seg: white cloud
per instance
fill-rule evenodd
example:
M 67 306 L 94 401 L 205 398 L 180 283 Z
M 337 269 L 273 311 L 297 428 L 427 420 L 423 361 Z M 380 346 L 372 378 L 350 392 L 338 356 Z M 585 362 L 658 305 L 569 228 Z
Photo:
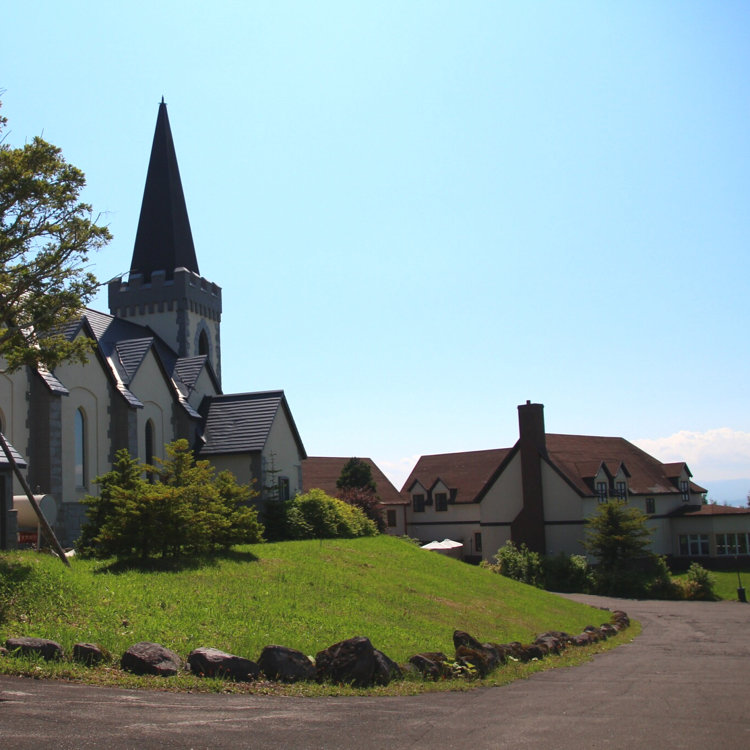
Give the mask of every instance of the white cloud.
M 742 479 L 750 476 L 750 432 L 743 432 L 724 427 L 701 432 L 681 431 L 670 436 L 652 439 L 646 438 L 632 440 L 635 444 L 663 462 L 686 461 L 698 484 L 709 480 L 717 480 Z

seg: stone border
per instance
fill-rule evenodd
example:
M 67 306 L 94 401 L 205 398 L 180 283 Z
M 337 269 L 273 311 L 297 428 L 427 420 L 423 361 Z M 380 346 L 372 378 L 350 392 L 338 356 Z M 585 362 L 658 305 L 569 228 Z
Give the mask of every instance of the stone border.
M 184 662 L 178 654 L 156 643 L 141 641 L 125 651 L 120 660 L 121 668 L 134 674 L 148 674 L 170 677 L 187 669 L 197 676 L 248 682 L 263 678 L 277 682 L 318 681 L 364 688 L 387 684 L 409 672 L 428 680 L 484 677 L 510 661 L 525 662 L 560 654 L 569 647 L 587 646 L 616 635 L 631 624 L 626 612 L 614 610 L 609 621 L 598 626 L 589 625 L 578 635 L 552 630 L 541 634 L 531 643 L 482 643 L 465 631 L 455 630 L 453 636 L 455 655 L 451 658 L 441 652 L 421 652 L 410 657 L 407 664 L 400 666 L 379 650 L 365 637 L 349 638 L 318 652 L 314 660 L 297 650 L 277 645 L 265 646 L 257 662 L 209 647 L 195 648 Z M 63 648 L 56 642 L 41 638 L 20 637 L 7 639 L 0 656 L 36 655 L 48 661 L 64 659 Z M 99 664 L 111 656 L 96 644 L 75 643 L 71 660 L 91 667 Z

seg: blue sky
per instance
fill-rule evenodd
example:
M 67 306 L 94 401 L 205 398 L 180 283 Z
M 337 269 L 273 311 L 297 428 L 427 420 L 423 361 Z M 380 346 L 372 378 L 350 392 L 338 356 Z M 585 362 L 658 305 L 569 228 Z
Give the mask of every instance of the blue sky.
M 41 133 L 88 175 L 86 196 L 113 231 L 114 241 L 93 260 L 102 281 L 128 270 L 159 100 L 167 101 L 201 273 L 223 287 L 223 375 L 225 392 L 284 388 L 309 455 L 372 456 L 399 487 L 419 454 L 511 446 L 517 438 L 516 406 L 528 400 L 544 403 L 549 432 L 622 435 L 666 460 L 687 459 L 698 482 L 750 478 L 750 416 L 747 282 L 750 229 L 750 6 L 745 2 L 283 2 L 31 2 L 6 7 L 0 32 L 0 88 L 12 146 Z

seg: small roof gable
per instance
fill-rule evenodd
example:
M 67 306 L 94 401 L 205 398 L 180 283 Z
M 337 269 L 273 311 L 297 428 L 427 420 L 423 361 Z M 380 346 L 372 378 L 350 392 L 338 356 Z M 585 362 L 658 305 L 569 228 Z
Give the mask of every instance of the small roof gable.
M 166 272 L 166 279 L 171 279 L 175 268 L 182 267 L 199 274 L 197 260 L 166 106 L 162 98 L 159 108 L 136 237 L 130 272 L 143 275 L 146 282 L 150 279 L 152 272 L 162 270 Z
M 134 339 L 115 343 L 114 349 L 119 360 L 127 376 L 126 382 L 130 383 L 151 347 L 153 343 L 153 337 Z
M 305 457 L 304 448 L 284 395 L 284 391 L 268 391 L 263 392 L 206 396 L 199 410 L 204 416 L 203 444 L 200 448 L 201 456 L 217 454 L 252 452 L 261 451 L 265 445 L 275 418 L 279 410 L 283 410 L 288 421 L 301 455 Z
M 418 480 L 423 487 L 431 488 L 439 478 L 452 490 L 456 490 L 455 503 L 467 503 L 476 502 L 482 490 L 512 449 L 492 449 L 476 451 L 421 456 L 402 488 L 402 493 L 407 492 Z
M 303 477 L 303 488 L 305 492 L 315 488 L 321 489 L 328 494 L 335 497 L 340 491 L 336 485 L 338 479 L 345 464 L 349 461 L 351 457 L 308 457 L 302 463 Z M 370 466 L 373 479 L 376 485 L 376 493 L 382 504 L 402 505 L 407 502 L 371 458 L 359 458 Z

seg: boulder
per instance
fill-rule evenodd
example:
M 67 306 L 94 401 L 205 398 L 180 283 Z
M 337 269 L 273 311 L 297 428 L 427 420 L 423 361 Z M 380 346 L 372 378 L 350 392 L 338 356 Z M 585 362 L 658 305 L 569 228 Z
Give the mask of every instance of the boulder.
M 38 655 L 48 661 L 62 659 L 63 655 L 63 649 L 59 644 L 51 640 L 33 637 L 8 638 L 5 645 L 9 653 L 17 652 L 23 655 L 31 656 Z
M 330 681 L 336 683 L 350 684 L 356 687 L 367 687 L 373 685 L 375 672 L 375 661 L 374 648 L 367 637 L 354 637 L 335 644 L 320 652 L 316 656 L 316 677 L 318 681 Z
M 593 635 L 587 632 L 585 632 L 578 635 L 572 637 L 572 644 L 575 646 L 585 646 L 589 645 L 595 641 Z
M 294 682 L 314 679 L 316 675 L 316 667 L 310 658 L 300 651 L 277 645 L 271 645 L 264 648 L 258 660 L 258 666 L 268 679 L 290 683 Z
M 74 661 L 90 666 L 94 666 L 100 663 L 104 658 L 104 652 L 98 645 L 89 643 L 76 643 L 73 648 L 72 656 Z
M 476 649 L 461 645 L 456 650 L 456 661 L 460 664 L 466 667 L 475 669 L 479 676 L 483 677 L 490 673 L 499 663 L 497 659 L 492 657 L 491 652 L 482 648 Z
M 420 672 L 425 679 L 437 680 L 448 675 L 449 670 L 447 656 L 440 652 L 423 652 L 410 657 L 409 662 L 412 665 Z
M 187 660 L 191 670 L 194 674 L 204 677 L 213 677 L 231 679 L 237 681 L 251 681 L 257 678 L 260 673 L 259 665 L 249 659 L 229 654 L 217 649 L 209 647 L 199 647 L 190 653 Z
M 4 647 L 0 646 L 0 657 L 3 657 L 8 655 L 9 654 L 8 650 Z
M 176 675 L 182 668 L 182 661 L 177 654 L 161 645 L 150 642 L 140 642 L 130 647 L 121 657 L 121 665 L 122 669 L 139 675 L 150 674 L 166 677 Z
M 374 683 L 378 685 L 388 685 L 391 681 L 402 677 L 402 671 L 398 664 L 381 651 L 374 649 L 375 663 Z
M 628 615 L 624 611 L 618 610 L 612 611 L 612 618 L 613 622 L 620 624 L 624 628 L 629 628 L 630 622 Z
M 478 640 L 467 633 L 465 631 L 455 630 L 453 636 L 454 647 L 457 649 L 462 646 L 477 650 L 482 650 L 482 645 Z
M 617 630 L 612 624 L 608 623 L 603 623 L 600 627 L 600 631 L 602 635 L 606 638 L 611 637 L 617 634 Z
M 535 640 L 534 644 L 542 647 L 548 653 L 559 654 L 565 649 L 565 642 L 558 638 L 550 634 L 545 634 L 540 636 Z

